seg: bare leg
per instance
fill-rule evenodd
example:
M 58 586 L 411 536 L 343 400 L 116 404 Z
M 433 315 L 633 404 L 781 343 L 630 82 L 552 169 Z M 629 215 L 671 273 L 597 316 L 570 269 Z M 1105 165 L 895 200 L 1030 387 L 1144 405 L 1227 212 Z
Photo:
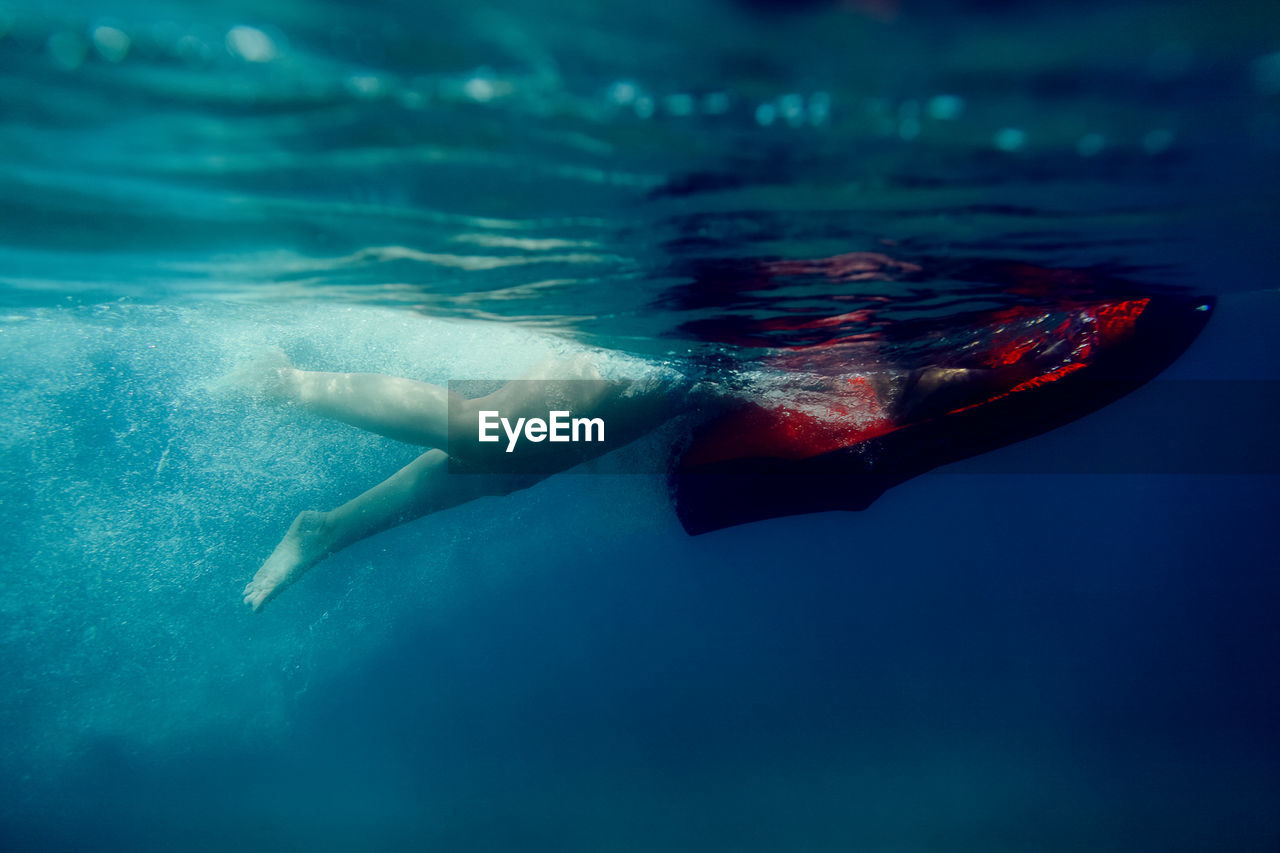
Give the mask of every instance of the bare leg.
M 287 585 L 330 554 L 381 531 L 482 496 L 505 494 L 529 486 L 548 474 L 461 474 L 448 471 L 449 456 L 441 449 L 429 451 L 379 485 L 330 512 L 303 511 L 295 520 L 287 533 L 244 591 L 244 601 L 256 610 Z M 370 374 L 341 374 L 301 371 L 291 367 L 271 367 L 268 399 L 293 402 L 313 412 L 398 440 L 440 448 L 447 445 L 450 415 L 460 418 L 473 429 L 478 410 L 492 407 L 514 417 L 547 413 L 545 393 L 538 382 L 509 383 L 483 399 L 465 400 L 440 387 L 401 378 Z M 632 394 L 628 382 L 598 382 L 575 385 L 576 397 L 562 404 L 584 414 L 599 412 L 609 417 L 610 430 L 625 443 L 655 427 L 671 416 L 658 389 Z M 551 451 L 544 454 L 545 471 L 566 469 L 583 460 L 583 453 Z M 586 361 L 559 365 L 558 373 L 577 372 L 575 378 L 600 378 Z M 467 461 L 466 447 L 456 448 Z
M 570 468 L 583 458 L 578 452 L 544 455 L 548 467 L 538 474 L 478 474 L 450 473 L 448 454 L 437 448 L 422 455 L 387 480 L 330 512 L 305 511 L 296 518 L 287 533 L 244 591 L 244 601 L 256 610 L 283 588 L 327 556 L 376 533 L 483 496 L 503 495 L 530 486 L 549 475 L 549 471 Z M 637 437 L 665 420 L 667 412 L 652 399 L 660 395 L 639 395 L 621 404 L 612 399 L 605 407 L 620 416 L 612 421 L 625 441 Z M 524 390 L 506 398 L 502 389 L 483 401 L 499 395 L 496 405 L 525 405 Z M 465 401 L 462 411 L 471 412 L 481 401 Z
M 444 447 L 447 442 L 450 393 L 444 388 L 419 381 L 377 374 L 316 372 L 287 368 L 280 371 L 280 398 L 297 404 L 313 413 L 397 440 L 422 446 Z M 453 395 L 455 403 L 461 399 Z
M 502 495 L 532 485 L 544 477 L 537 475 L 508 476 L 449 474 L 447 455 L 438 449 L 424 454 L 382 483 L 329 512 L 306 511 L 297 517 L 283 539 L 244 590 L 244 601 L 256 610 L 281 590 L 327 556 L 367 537 L 415 519 L 483 496 Z
M 442 448 L 447 446 L 450 414 L 473 419 L 480 408 L 497 409 L 515 418 L 536 415 L 531 407 L 543 400 L 533 382 L 509 384 L 479 400 L 466 400 L 442 387 L 411 379 L 377 374 L 309 371 L 268 363 L 245 383 L 253 385 L 255 396 L 276 402 L 291 402 L 317 415 L 352 425 L 383 436 L 415 445 Z M 547 362 L 524 379 L 546 379 L 552 376 L 568 379 L 600 379 L 586 356 L 569 361 Z

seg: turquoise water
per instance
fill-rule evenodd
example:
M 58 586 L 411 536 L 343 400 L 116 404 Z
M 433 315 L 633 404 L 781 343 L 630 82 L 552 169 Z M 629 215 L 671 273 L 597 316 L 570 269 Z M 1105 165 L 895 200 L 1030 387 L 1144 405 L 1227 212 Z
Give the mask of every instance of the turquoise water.
M 416 449 L 221 391 L 218 378 L 272 346 L 307 368 L 380 372 L 432 381 L 513 378 L 547 357 L 601 347 L 629 369 L 675 368 L 747 389 L 773 388 L 784 319 L 876 314 L 880 358 L 927 365 L 955 349 L 976 313 L 1139 285 L 1146 293 L 1216 295 L 1215 317 L 1168 378 L 1248 381 L 1262 395 L 1280 375 L 1274 238 L 1280 189 L 1280 16 L 1267 4 L 846 3 L 782 10 L 716 0 L 674 4 L 497 3 L 66 4 L 0 7 L 0 534 L 4 557 L 0 604 L 0 840 L 7 849 L 882 850 L 1274 850 L 1280 838 L 1274 474 L 1014 474 L 932 474 L 897 487 L 866 511 L 794 517 L 689 538 L 674 517 L 660 476 L 563 476 L 503 499 L 479 501 L 356 544 L 254 615 L 238 594 L 299 510 L 336 506 L 413 460 Z M 1015 449 L 1030 471 L 1091 455 L 1113 421 L 1140 420 L 1153 404 L 1140 391 L 1095 416 Z M 1224 414 L 1180 431 L 1193 448 L 1265 441 Z M 812 260 L 873 252 L 922 272 L 866 275 Z M 1028 292 L 1028 270 L 1077 270 Z

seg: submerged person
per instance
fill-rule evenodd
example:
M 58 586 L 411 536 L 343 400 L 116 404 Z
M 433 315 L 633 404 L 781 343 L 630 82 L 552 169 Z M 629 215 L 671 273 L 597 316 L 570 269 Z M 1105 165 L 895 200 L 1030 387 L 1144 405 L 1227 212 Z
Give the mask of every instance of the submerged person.
M 300 370 L 290 365 L 260 365 L 241 372 L 239 381 L 263 402 L 286 404 L 402 442 L 433 448 L 375 487 L 328 512 L 306 511 L 299 514 L 278 546 L 244 589 L 244 601 L 256 611 L 288 584 L 325 557 L 373 534 L 480 497 L 504 495 L 647 434 L 670 417 L 673 401 L 703 392 L 668 382 L 604 380 L 586 355 L 570 360 L 554 362 L 483 397 L 468 400 L 440 386 L 401 377 L 361 373 L 332 373 Z M 522 424 L 556 410 L 587 416 L 607 426 L 609 442 L 576 443 L 532 441 L 508 471 L 483 469 L 494 460 L 493 449 L 478 442 L 482 411 Z M 513 439 L 491 430 L 500 445 Z
M 1209 302 L 1172 296 L 1131 296 L 991 311 L 942 363 L 911 368 L 879 363 L 856 365 L 853 353 L 866 353 L 864 335 L 839 333 L 801 347 L 785 347 L 769 360 L 776 369 L 805 374 L 804 387 L 782 401 L 760 402 L 708 381 L 604 379 L 585 354 L 471 400 L 421 381 L 375 374 L 312 372 L 285 364 L 257 366 L 239 377 L 262 400 L 290 405 L 394 439 L 431 448 L 389 479 L 331 511 L 303 511 L 244 590 L 244 602 L 256 610 L 324 558 L 378 532 L 481 497 L 505 495 L 646 435 L 676 416 L 685 416 L 688 429 L 677 431 L 670 469 L 673 502 L 681 523 L 692 534 L 783 515 L 839 509 L 862 510 L 891 486 L 930 469 L 1046 431 L 1106 404 L 1155 376 L 1185 349 L 1207 320 Z M 553 442 L 530 436 L 518 456 L 503 456 L 508 439 L 497 429 L 494 444 L 480 438 L 486 417 L 518 423 L 546 417 L 553 409 L 604 424 L 609 442 Z M 788 320 L 795 330 L 810 332 L 811 323 Z M 853 266 L 880 263 L 870 255 Z M 508 428 L 511 450 L 518 437 Z

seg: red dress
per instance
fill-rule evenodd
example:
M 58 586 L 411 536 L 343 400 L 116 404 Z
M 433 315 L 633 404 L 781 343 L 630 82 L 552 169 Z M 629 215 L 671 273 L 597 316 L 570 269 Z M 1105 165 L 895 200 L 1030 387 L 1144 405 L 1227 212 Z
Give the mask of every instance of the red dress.
M 808 378 L 791 394 L 784 386 L 766 400 L 744 400 L 697 430 L 671 476 L 673 496 L 682 523 L 692 534 L 775 516 L 834 509 L 863 509 L 889 487 L 932 468 L 1041 433 L 1097 409 L 1155 376 L 1189 345 L 1207 320 L 1211 301 L 1172 295 L 1135 295 L 1131 286 L 1124 295 L 1109 298 L 1062 287 L 1056 301 L 1043 292 L 1037 301 L 965 316 L 964 327 L 940 335 L 949 348 L 934 366 L 958 380 L 931 396 L 912 400 L 911 387 L 929 368 L 906 369 L 889 364 L 850 368 L 884 352 L 873 311 L 864 310 L 826 317 L 788 316 L 755 321 L 754 329 L 735 328 L 737 337 L 791 335 L 790 345 L 772 347 L 759 364 L 763 370 L 784 376 L 790 371 Z M 922 269 L 875 255 L 859 255 L 772 265 L 770 272 L 788 275 L 821 273 L 842 281 L 880 280 L 895 273 L 918 274 Z M 1016 265 L 1017 281 L 1045 292 L 1044 284 L 1078 283 L 1085 274 Z M 828 331 L 809 341 L 794 339 Z

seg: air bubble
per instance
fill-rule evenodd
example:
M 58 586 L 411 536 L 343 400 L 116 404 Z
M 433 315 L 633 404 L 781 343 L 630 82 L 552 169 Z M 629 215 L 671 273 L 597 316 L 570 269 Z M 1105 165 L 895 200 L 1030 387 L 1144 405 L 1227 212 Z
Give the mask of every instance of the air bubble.
M 92 41 L 99 54 L 108 62 L 117 63 L 123 60 L 129 51 L 131 44 L 131 39 L 125 32 L 115 27 L 105 25 L 101 25 L 94 28 L 91 34 Z
M 344 85 L 348 92 L 358 97 L 370 99 L 376 98 L 385 93 L 390 86 L 379 76 L 372 74 L 354 74 L 347 77 L 344 81 Z
M 633 83 L 629 81 L 619 81 L 612 84 L 608 90 L 607 94 L 607 98 L 616 104 L 623 106 L 631 104 L 636 100 L 639 94 L 638 87 Z
M 274 60 L 278 54 L 276 45 L 266 33 L 254 27 L 241 25 L 231 28 L 227 33 L 225 39 L 226 48 L 232 54 L 248 62 L 263 63 Z
M 949 121 L 957 119 L 962 114 L 965 104 L 964 100 L 958 96 L 947 94 L 940 94 L 929 99 L 926 109 L 928 116 L 935 120 Z
M 802 95 L 793 93 L 783 95 L 778 102 L 778 110 L 785 121 L 792 127 L 797 127 L 805 123 L 806 117 L 804 99 Z
M 471 100 L 481 103 L 488 102 L 494 98 L 496 91 L 493 81 L 484 76 L 477 75 L 470 78 L 463 85 L 463 93 Z
M 1014 152 L 1024 147 L 1027 140 L 1026 132 L 1020 129 L 1010 127 L 999 130 L 993 138 L 993 143 L 997 149 L 1007 152 Z

